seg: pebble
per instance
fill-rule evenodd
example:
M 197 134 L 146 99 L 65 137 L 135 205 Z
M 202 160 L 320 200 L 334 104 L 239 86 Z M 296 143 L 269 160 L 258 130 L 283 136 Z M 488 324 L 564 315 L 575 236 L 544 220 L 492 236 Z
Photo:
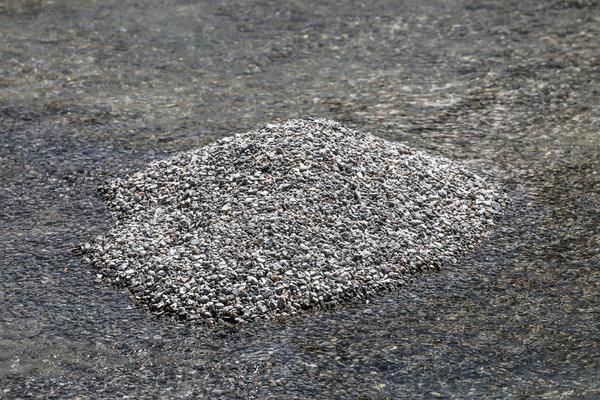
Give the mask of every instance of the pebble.
M 134 298 L 154 312 L 202 322 L 240 322 L 294 315 L 307 309 L 328 308 L 402 287 L 420 272 L 440 269 L 472 250 L 500 216 L 506 200 L 500 191 L 460 164 L 355 130 L 326 119 L 303 119 L 268 125 L 259 130 L 227 137 L 207 146 L 152 163 L 145 171 L 109 182 L 99 189 L 115 217 L 115 225 L 107 233 L 80 247 L 84 261 L 98 270 L 101 280 L 128 288 Z

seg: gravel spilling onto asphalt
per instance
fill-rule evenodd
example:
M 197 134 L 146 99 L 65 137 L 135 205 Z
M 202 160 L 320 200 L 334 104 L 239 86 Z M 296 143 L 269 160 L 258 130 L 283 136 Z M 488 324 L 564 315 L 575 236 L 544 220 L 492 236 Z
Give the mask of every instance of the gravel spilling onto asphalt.
M 470 251 L 494 224 L 502 209 L 504 199 L 495 188 L 459 164 L 360 132 L 351 130 L 336 122 L 320 119 L 290 121 L 222 139 L 208 146 L 153 163 L 145 170 L 128 177 L 111 181 L 100 189 L 116 219 L 114 227 L 104 235 L 81 247 L 85 261 L 98 269 L 97 280 L 128 288 L 135 300 L 155 312 L 172 314 L 184 319 L 212 322 L 238 322 L 297 314 L 301 310 L 321 307 L 326 308 L 400 287 L 411 281 L 419 271 L 440 269 Z

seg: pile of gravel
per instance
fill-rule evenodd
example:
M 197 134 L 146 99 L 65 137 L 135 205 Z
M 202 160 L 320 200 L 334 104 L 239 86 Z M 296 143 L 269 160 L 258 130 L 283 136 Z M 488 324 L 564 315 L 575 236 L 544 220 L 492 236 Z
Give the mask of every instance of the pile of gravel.
M 222 139 L 208 146 L 153 163 L 144 171 L 123 179 L 117 179 L 100 188 L 116 218 L 116 224 L 108 233 L 81 247 L 85 261 L 99 270 L 98 280 L 127 287 L 138 303 L 144 304 L 157 313 L 168 313 L 190 320 L 240 322 L 282 315 L 293 315 L 304 309 L 331 306 L 402 286 L 420 271 L 441 268 L 473 248 L 500 212 L 502 200 L 497 191 L 483 180 L 456 163 L 360 132 L 351 130 L 336 122 L 321 119 L 295 120 Z

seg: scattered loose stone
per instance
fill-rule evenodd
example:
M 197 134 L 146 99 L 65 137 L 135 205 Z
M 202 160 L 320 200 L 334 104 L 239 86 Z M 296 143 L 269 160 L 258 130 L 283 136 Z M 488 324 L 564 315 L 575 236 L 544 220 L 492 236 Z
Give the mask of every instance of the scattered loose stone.
M 260 130 L 224 138 L 208 146 L 153 163 L 146 170 L 129 177 L 112 181 L 99 189 L 116 217 L 116 224 L 109 232 L 82 246 L 84 260 L 99 270 L 97 280 L 128 288 L 137 302 L 145 304 L 154 312 L 172 314 L 184 319 L 217 322 L 238 322 L 296 314 L 302 310 L 316 307 L 327 308 L 355 299 L 402 287 L 422 270 L 438 270 L 471 250 L 499 216 L 504 201 L 496 189 L 459 164 L 351 129 L 333 121 L 321 119 L 307 119 L 266 126 Z

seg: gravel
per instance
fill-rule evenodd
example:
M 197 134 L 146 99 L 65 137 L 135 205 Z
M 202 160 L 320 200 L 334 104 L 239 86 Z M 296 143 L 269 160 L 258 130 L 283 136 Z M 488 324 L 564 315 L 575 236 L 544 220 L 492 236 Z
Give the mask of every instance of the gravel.
M 494 225 L 494 220 L 500 216 L 505 201 L 499 190 L 462 166 L 445 158 L 431 156 L 403 145 L 350 129 L 336 122 L 322 119 L 307 119 L 266 126 L 259 130 L 224 138 L 208 146 L 152 163 L 147 169 L 128 177 L 113 180 L 99 189 L 117 220 L 110 232 L 80 246 L 84 261 L 98 270 L 97 281 L 128 288 L 134 300 L 158 314 L 170 314 L 183 319 L 214 323 L 238 322 L 294 315 L 307 309 L 327 308 L 402 287 L 423 271 L 439 269 L 471 251 Z

